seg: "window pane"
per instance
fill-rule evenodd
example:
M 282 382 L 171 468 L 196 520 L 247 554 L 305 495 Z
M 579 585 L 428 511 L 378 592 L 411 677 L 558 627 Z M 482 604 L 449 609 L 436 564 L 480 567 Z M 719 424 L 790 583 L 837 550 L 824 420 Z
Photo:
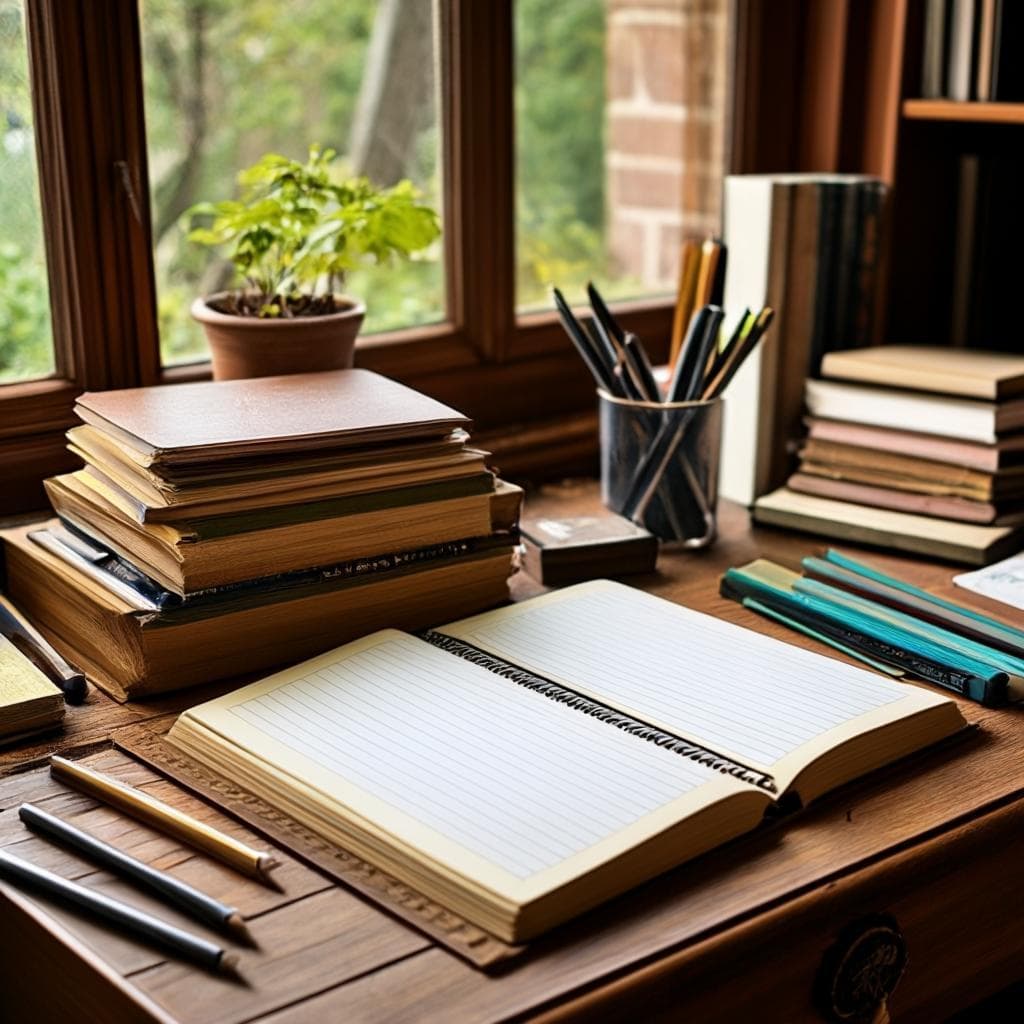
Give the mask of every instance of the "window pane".
M 193 297 L 233 286 L 232 266 L 218 253 L 187 242 L 180 215 L 196 202 L 234 197 L 236 173 L 269 151 L 304 160 L 312 142 L 341 153 L 346 172 L 364 174 L 385 186 L 407 177 L 423 191 L 426 201 L 439 210 L 441 194 L 433 0 L 155 0 L 142 0 L 145 96 L 162 356 L 166 364 L 206 357 L 206 341 L 187 313 Z M 441 245 L 437 243 L 411 263 L 361 269 L 349 274 L 344 290 L 364 300 L 368 309 L 363 334 L 437 321 L 445 315 Z
M 673 292 L 682 239 L 718 232 L 725 128 L 727 0 L 516 0 L 517 300 L 521 308 L 549 306 L 548 285 L 557 283 L 574 302 L 582 299 L 582 284 L 593 278 L 607 296 L 623 298 Z
M 50 317 L 49 294 L 41 216 L 23 4 L 21 0 L 0 0 L 0 211 L 0 382 L 49 376 L 55 369 Z

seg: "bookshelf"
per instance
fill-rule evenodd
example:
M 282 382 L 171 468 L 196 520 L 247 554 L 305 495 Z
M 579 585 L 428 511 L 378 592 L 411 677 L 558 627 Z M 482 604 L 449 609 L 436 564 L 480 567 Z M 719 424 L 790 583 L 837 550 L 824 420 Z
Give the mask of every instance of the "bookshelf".
M 1013 321 L 1013 303 L 1004 301 L 1020 287 L 1013 279 L 1020 233 L 1024 230 L 1024 211 L 1015 185 L 1020 152 L 1024 151 L 1024 102 L 967 102 L 920 98 L 926 0 L 893 0 L 873 5 L 880 38 L 899 40 L 889 48 L 884 65 L 876 69 L 875 80 L 885 82 L 887 104 L 873 103 L 870 86 L 862 93 L 878 146 L 860 169 L 880 174 L 892 184 L 891 218 L 885 279 L 885 302 L 878 341 L 1019 349 L 1020 328 Z

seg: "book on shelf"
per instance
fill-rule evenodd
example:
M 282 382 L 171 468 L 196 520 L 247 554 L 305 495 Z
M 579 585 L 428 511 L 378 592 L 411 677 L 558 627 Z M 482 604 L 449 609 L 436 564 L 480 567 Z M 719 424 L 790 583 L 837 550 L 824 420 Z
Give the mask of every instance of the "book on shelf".
M 1020 68 L 1019 54 L 1024 38 L 1024 14 L 1017 0 L 926 0 L 925 13 L 921 92 L 925 98 L 961 101 L 981 101 L 1024 102 L 1024 75 Z
M 1020 528 L 1013 525 L 983 525 L 937 518 L 801 493 L 788 487 L 783 487 L 756 500 L 753 513 L 755 522 L 883 548 L 889 548 L 970 565 L 984 565 L 1018 550 L 1022 536 Z
M 809 803 L 835 787 L 961 730 L 965 723 L 955 703 L 936 693 L 883 678 L 615 583 L 600 580 L 449 624 L 419 636 L 384 630 L 182 713 L 168 735 L 169 743 L 307 826 L 507 942 L 525 941 L 643 881 L 754 828 L 783 801 Z

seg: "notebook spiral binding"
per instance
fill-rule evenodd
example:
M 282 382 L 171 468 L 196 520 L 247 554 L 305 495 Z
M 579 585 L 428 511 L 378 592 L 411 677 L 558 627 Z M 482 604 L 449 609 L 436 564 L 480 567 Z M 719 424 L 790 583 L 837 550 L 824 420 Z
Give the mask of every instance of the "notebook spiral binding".
M 446 651 L 510 680 L 551 700 L 561 703 L 711 769 L 736 778 L 773 793 L 778 791 L 771 776 L 728 758 L 710 749 L 651 725 L 585 696 L 570 688 L 534 673 L 464 641 L 433 630 L 427 630 L 418 634 L 420 638 L 440 649 Z

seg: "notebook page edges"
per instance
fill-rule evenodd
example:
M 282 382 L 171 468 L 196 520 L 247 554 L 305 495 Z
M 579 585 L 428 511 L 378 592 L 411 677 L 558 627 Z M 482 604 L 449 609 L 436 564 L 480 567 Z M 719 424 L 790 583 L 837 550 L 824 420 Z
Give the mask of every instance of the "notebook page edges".
M 812 758 L 861 734 L 951 701 L 939 695 L 882 678 L 860 669 L 611 581 L 593 581 L 438 628 L 438 632 L 459 639 L 653 725 L 696 742 L 724 756 L 773 776 L 782 791 Z
M 486 891 L 517 904 L 524 904 L 592 870 L 729 795 L 754 788 L 555 703 L 409 635 L 387 629 L 193 709 L 182 715 L 302 790 L 312 791 L 343 817 Z

